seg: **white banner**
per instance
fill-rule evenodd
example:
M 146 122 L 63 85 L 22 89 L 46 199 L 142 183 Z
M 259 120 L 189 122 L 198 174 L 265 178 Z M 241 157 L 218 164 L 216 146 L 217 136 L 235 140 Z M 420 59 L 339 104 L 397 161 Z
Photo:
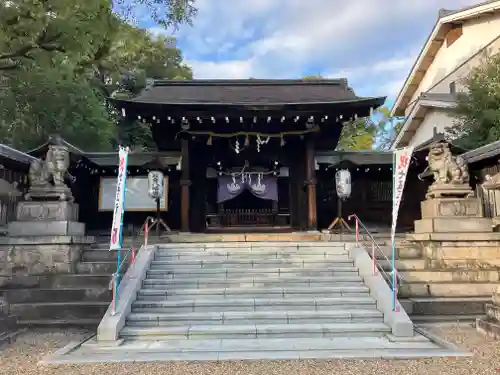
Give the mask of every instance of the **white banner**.
M 115 201 L 113 211 L 113 219 L 111 231 L 110 250 L 117 250 L 122 248 L 122 229 L 124 208 L 126 187 L 127 168 L 128 160 L 128 148 L 120 148 L 119 153 L 119 164 L 117 180 Z
M 406 147 L 401 149 L 396 149 L 394 152 L 393 177 L 393 204 L 392 217 L 391 238 L 391 242 L 394 246 L 395 240 L 395 235 L 399 209 L 403 194 L 406 179 L 414 147 Z

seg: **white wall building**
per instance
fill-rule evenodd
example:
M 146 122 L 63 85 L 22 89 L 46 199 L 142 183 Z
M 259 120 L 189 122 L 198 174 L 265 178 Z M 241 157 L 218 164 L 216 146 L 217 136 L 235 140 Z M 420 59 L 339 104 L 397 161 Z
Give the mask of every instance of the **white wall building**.
M 432 138 L 435 127 L 438 133 L 444 133 L 446 128 L 453 125 L 454 119 L 450 109 L 455 105 L 456 93 L 466 90 L 462 83 L 464 78 L 487 57 L 500 52 L 500 0 L 486 2 L 457 11 L 440 10 L 438 20 L 417 59 L 397 97 L 391 112 L 391 116 L 405 116 L 405 121 L 402 129 L 394 141 L 392 147 L 397 148 L 411 145 L 416 146 Z

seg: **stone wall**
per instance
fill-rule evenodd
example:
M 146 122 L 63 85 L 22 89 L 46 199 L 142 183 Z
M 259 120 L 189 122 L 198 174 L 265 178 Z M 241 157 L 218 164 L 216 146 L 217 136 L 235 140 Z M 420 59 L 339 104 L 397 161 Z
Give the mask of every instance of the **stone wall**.
M 399 292 L 400 298 L 408 300 L 410 307 L 410 312 L 414 315 L 442 315 L 474 317 L 485 313 L 485 304 L 489 302 L 496 287 L 500 285 L 500 233 L 438 233 L 423 235 L 413 234 L 409 236 L 413 249 L 411 253 L 403 252 L 398 259 L 398 269 L 403 279 Z
M 27 275 L 41 275 L 49 273 L 76 273 L 77 266 L 81 258 L 81 254 L 84 248 L 94 242 L 93 237 L 53 236 L 39 236 L 35 238 L 20 238 L 0 237 L 0 287 L 9 284 L 18 275 L 22 276 Z
M 494 292 L 492 296 L 492 302 L 486 305 L 486 317 L 477 320 L 476 325 L 477 331 L 495 339 L 498 340 L 500 339 L 500 288 L 497 288 Z

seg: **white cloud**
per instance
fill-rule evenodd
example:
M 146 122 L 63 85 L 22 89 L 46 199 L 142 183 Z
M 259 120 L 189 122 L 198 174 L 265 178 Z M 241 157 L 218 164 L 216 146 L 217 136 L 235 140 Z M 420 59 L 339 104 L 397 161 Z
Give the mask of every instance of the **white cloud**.
M 193 67 L 196 78 L 295 78 L 305 75 L 321 73 L 326 76 L 347 77 L 354 88 L 363 87 L 363 93 L 370 91 L 379 94 L 381 90 L 387 90 L 386 95 L 394 95 L 399 89 L 425 40 L 435 22 L 439 8 L 455 9 L 477 3 L 479 0 L 432 0 L 418 1 L 396 0 L 223 0 L 198 0 L 199 12 L 193 27 L 188 26 L 182 27 L 178 34 L 178 43 L 188 61 Z
M 187 63 L 192 66 L 194 72 L 196 72 L 196 78 L 216 79 L 223 78 L 235 79 L 240 78 L 250 78 L 255 71 L 250 60 L 232 60 L 220 62 L 204 61 L 192 61 L 188 60 Z

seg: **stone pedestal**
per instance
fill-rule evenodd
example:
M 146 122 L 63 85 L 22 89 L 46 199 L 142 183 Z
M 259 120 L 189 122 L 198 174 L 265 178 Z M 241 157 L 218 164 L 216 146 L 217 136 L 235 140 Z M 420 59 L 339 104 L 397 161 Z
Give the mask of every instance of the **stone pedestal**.
M 473 192 L 471 188 L 468 183 L 434 183 L 429 186 L 426 196 L 426 199 L 441 198 L 468 198 L 472 196 Z
M 422 219 L 415 221 L 415 233 L 486 233 L 494 231 L 491 219 L 483 217 L 481 202 L 476 197 L 462 198 L 453 198 L 455 197 L 441 198 L 432 198 L 421 202 Z
M 38 200 L 38 199 L 45 200 L 49 199 L 55 201 L 66 201 L 73 202 L 74 200 L 71 189 L 65 185 L 54 186 L 46 183 L 40 184 L 32 184 L 28 192 L 24 197 L 29 201 L 33 199 Z
M 78 222 L 78 205 L 70 201 L 44 200 L 46 201 L 23 201 L 18 204 L 17 209 L 16 221 L 9 223 L 7 237 L 0 238 L 0 274 L 7 275 L 23 274 L 72 273 L 76 271 L 76 266 L 80 259 L 80 255 L 84 247 L 94 242 L 94 237 L 85 237 L 85 224 Z
M 68 201 L 26 201 L 18 203 L 17 210 L 16 220 L 8 225 L 8 234 L 10 237 L 29 236 L 45 236 L 49 235 L 60 236 L 83 236 L 85 233 L 85 224 L 78 222 L 78 205 Z
M 492 303 L 486 305 L 486 318 L 478 319 L 476 322 L 476 327 L 477 331 L 491 337 L 496 339 L 500 339 L 500 286 L 498 286 L 494 292 L 492 298 Z

